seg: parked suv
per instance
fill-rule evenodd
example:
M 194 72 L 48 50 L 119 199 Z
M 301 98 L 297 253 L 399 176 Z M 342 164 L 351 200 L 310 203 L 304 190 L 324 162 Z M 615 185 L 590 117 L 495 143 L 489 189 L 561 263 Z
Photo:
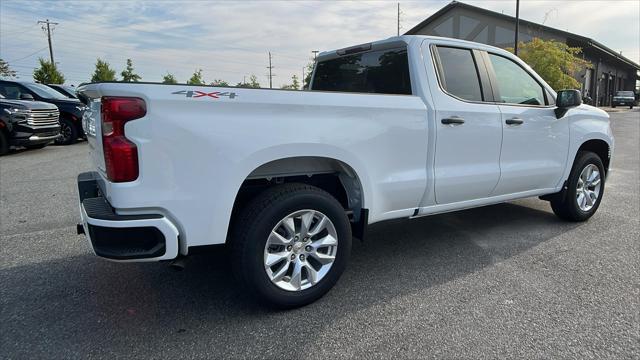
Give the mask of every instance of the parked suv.
M 56 106 L 48 103 L 35 101 L 21 100 L 12 100 L 6 99 L 0 95 L 0 155 L 5 155 L 8 151 L 10 146 L 23 146 L 29 148 L 40 148 L 44 147 L 59 137 L 60 137 L 59 112 Z
M 635 101 L 635 95 L 633 91 L 618 91 L 614 97 L 613 98 L 612 103 L 612 107 L 614 108 L 619 105 L 622 106 L 629 106 L 630 109 L 634 109 L 633 108 Z
M 61 128 L 61 137 L 56 142 L 57 144 L 68 145 L 76 142 L 78 138 L 85 136 L 82 126 L 82 119 L 85 108 L 84 104 L 76 99 L 71 99 L 45 85 L 31 82 L 0 80 L 0 94 L 6 98 L 15 100 L 26 99 L 33 99 L 53 104 L 57 106 L 60 113 L 59 120 Z
M 70 86 L 58 84 L 47 84 L 47 86 L 57 91 L 63 95 L 69 98 L 73 99 L 77 99 L 76 90 L 75 88 Z

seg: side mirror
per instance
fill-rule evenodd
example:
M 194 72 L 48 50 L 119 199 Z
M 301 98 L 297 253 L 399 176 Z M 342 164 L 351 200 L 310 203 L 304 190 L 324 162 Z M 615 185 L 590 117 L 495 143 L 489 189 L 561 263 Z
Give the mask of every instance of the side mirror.
M 557 118 L 563 117 L 570 108 L 576 107 L 582 104 L 582 99 L 581 94 L 579 90 L 570 89 L 568 90 L 562 90 L 558 91 L 557 95 L 556 104 L 557 107 L 555 111 Z
M 31 94 L 25 93 L 21 93 L 20 96 L 20 100 L 26 100 L 33 101 L 34 99 L 34 98 Z

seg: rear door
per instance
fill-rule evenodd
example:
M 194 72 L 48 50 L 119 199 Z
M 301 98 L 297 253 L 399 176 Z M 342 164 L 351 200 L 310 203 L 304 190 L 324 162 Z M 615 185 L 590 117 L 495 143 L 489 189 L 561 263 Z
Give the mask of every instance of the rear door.
M 432 58 L 435 69 L 426 68 L 428 73 L 435 71 L 438 81 L 430 81 L 431 92 L 436 108 L 436 144 L 434 168 L 436 203 L 441 204 L 484 198 L 490 195 L 499 181 L 500 173 L 500 150 L 502 138 L 501 116 L 497 105 L 493 103 L 487 73 L 480 52 L 468 48 L 439 45 L 423 47 L 423 58 Z M 430 62 L 425 61 L 425 65 L 429 68 Z
M 566 118 L 557 119 L 554 111 L 555 103 L 553 96 L 529 71 L 513 60 L 501 55 L 490 53 L 484 53 L 492 83 L 494 95 L 502 115 L 503 138 L 500 159 L 501 177 L 493 195 L 502 195 L 534 190 L 555 188 L 561 179 L 565 169 L 569 145 L 569 126 Z

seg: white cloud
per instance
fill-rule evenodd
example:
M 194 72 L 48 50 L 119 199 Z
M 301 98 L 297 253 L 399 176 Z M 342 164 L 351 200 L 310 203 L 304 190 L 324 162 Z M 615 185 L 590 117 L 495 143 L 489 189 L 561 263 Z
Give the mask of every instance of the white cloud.
M 42 49 L 37 54 L 15 62 L 14 68 L 28 79 L 39 56 L 48 57 L 46 37 L 35 22 L 48 18 L 59 23 L 54 32 L 54 57 L 71 84 L 89 80 L 97 56 L 105 59 L 120 72 L 127 58 L 132 58 L 137 70 L 146 81 L 159 81 L 168 70 L 181 81 L 186 81 L 195 69 L 202 68 L 206 80 L 224 79 L 232 83 L 241 81 L 244 75 L 256 74 L 263 85 L 267 83 L 268 50 L 272 52 L 276 85 L 288 83 L 292 74 L 302 75 L 302 69 L 315 50 L 329 50 L 396 35 L 396 1 L 129 1 L 64 1 L 50 2 L 1 0 L 0 5 L 0 57 L 9 61 L 19 59 Z M 521 1 L 521 17 L 540 23 L 550 10 L 546 25 L 591 37 L 635 60 L 639 60 L 639 1 Z M 402 30 L 406 31 L 448 3 L 440 1 L 402 1 Z M 469 1 L 470 4 L 513 15 L 515 1 Z

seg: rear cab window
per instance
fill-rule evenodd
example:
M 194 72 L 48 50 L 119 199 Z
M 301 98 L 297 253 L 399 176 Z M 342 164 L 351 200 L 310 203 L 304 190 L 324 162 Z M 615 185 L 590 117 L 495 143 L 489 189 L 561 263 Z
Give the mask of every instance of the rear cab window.
M 437 58 L 438 76 L 441 88 L 450 95 L 463 100 L 480 102 L 484 100 L 478 71 L 475 59 L 471 49 L 441 46 L 436 46 Z
M 386 94 L 407 95 L 412 94 L 407 51 L 406 48 L 396 48 L 353 54 L 318 62 L 314 75 L 311 90 Z

